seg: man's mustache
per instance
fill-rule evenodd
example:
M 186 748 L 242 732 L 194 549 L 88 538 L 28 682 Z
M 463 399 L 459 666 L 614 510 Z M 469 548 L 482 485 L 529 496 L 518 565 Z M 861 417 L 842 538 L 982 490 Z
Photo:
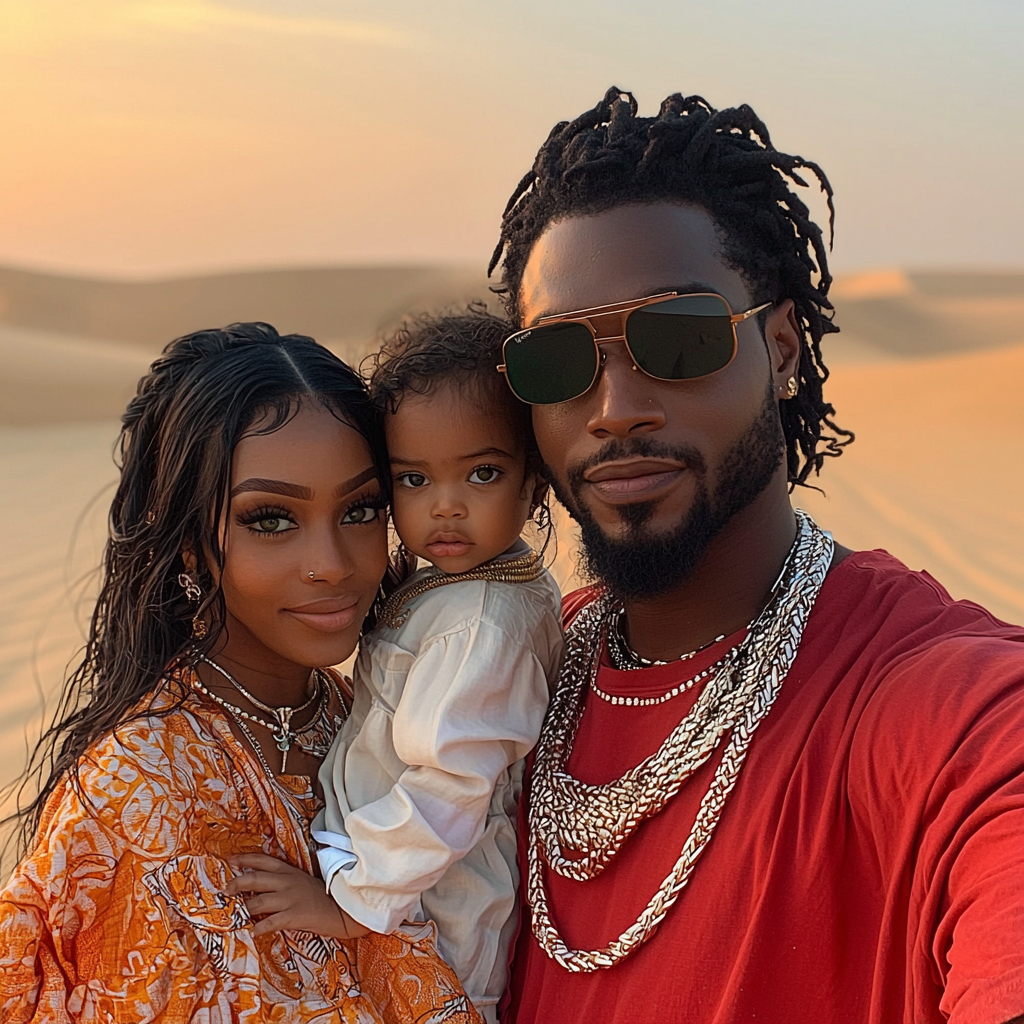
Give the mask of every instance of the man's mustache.
M 585 481 L 585 475 L 590 469 L 609 461 L 642 458 L 663 459 L 684 462 L 688 469 L 702 477 L 706 472 L 706 460 L 698 449 L 689 445 L 669 445 L 646 436 L 626 440 L 612 439 L 587 458 L 567 468 L 567 482 L 573 495 L 578 496 Z M 551 471 L 545 466 L 545 474 L 551 483 Z

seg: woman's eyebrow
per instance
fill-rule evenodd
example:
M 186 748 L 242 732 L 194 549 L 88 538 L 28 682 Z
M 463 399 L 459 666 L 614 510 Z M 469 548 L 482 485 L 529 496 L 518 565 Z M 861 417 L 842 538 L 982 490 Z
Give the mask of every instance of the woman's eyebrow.
M 248 478 L 237 485 L 231 492 L 231 497 L 246 492 L 262 492 L 279 494 L 303 500 L 311 500 L 314 492 L 306 486 L 283 481 L 263 478 Z M 372 466 L 353 477 L 341 483 L 335 490 L 336 496 L 343 496 L 358 487 L 376 478 L 377 474 L 376 469 Z
M 377 478 L 377 471 L 375 467 L 371 466 L 362 472 L 338 485 L 335 492 L 335 497 L 342 497 L 358 487 L 368 482 Z
M 237 485 L 231 492 L 231 498 L 241 493 L 254 491 L 280 494 L 304 500 L 310 500 L 313 492 L 305 486 L 278 480 L 259 478 L 248 478 Z

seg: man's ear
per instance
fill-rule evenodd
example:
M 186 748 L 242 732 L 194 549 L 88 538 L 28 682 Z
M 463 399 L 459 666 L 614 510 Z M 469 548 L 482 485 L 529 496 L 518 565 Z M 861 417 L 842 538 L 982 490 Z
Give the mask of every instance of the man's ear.
M 764 335 L 770 360 L 773 384 L 776 397 L 783 400 L 794 396 L 799 385 L 799 367 L 801 347 L 801 332 L 796 319 L 795 307 L 792 299 L 784 299 L 770 309 L 765 322 Z

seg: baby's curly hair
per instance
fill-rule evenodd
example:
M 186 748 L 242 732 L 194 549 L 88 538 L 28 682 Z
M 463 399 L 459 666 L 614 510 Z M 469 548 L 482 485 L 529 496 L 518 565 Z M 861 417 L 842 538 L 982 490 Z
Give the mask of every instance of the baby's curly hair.
M 368 380 L 371 401 L 382 414 L 394 414 L 407 394 L 429 395 L 446 386 L 468 396 L 489 410 L 505 412 L 525 445 L 527 472 L 539 470 L 541 459 L 533 432 L 530 407 L 516 399 L 497 369 L 504 341 L 515 330 L 509 321 L 488 311 L 484 303 L 474 301 L 462 311 L 438 314 L 423 314 L 407 318 L 395 333 L 385 338 L 380 349 L 366 359 L 360 368 Z

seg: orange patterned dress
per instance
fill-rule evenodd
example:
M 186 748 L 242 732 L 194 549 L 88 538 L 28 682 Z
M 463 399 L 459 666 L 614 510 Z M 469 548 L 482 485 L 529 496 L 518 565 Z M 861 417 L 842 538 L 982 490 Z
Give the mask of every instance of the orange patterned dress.
M 49 799 L 33 846 L 0 894 L 0 1020 L 7 1024 L 265 1024 L 429 1024 L 480 1024 L 455 975 L 436 951 L 432 923 L 408 926 L 398 932 L 344 942 L 300 931 L 253 937 L 244 901 L 224 895 L 229 856 L 260 851 L 310 871 L 309 825 L 320 804 L 307 777 L 281 776 L 271 783 L 249 751 L 235 738 L 222 712 L 199 697 L 178 672 L 157 695 L 145 717 L 130 721 L 97 744 L 81 761 L 79 790 L 68 779 Z

